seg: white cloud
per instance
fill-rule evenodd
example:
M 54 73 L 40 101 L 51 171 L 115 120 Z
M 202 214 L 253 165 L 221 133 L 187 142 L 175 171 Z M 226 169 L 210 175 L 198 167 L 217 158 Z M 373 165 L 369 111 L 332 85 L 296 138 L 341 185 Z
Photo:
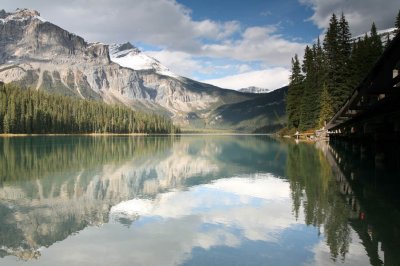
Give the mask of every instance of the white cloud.
M 228 41 L 220 43 L 203 45 L 202 47 L 203 53 L 210 56 L 230 58 L 243 61 L 260 61 L 269 66 L 288 66 L 290 63 L 290 59 L 295 53 L 300 54 L 304 51 L 305 43 L 293 42 L 285 39 L 280 35 L 276 33 L 277 29 L 275 26 L 269 26 L 267 27 L 251 27 L 246 29 L 239 40 L 232 41 Z
M 243 73 L 251 71 L 252 69 L 249 65 L 245 64 L 240 65 L 238 67 L 238 71 L 241 73 Z
M 398 0 L 386 0 L 382 1 L 372 0 L 354 0 L 350 1 L 346 0 L 298 0 L 303 4 L 310 6 L 314 10 L 314 14 L 310 18 L 319 28 L 324 29 L 328 26 L 330 18 L 333 12 L 339 15 L 343 12 L 349 22 L 350 27 L 353 35 L 359 35 L 369 30 L 373 21 L 377 24 L 378 29 L 384 29 L 393 27 L 396 15 L 400 8 Z
M 223 39 L 229 37 L 236 32 L 240 30 L 240 23 L 237 21 L 230 21 L 223 23 L 217 23 L 208 19 L 201 21 L 197 22 L 193 22 L 195 36 L 200 37 L 205 37 L 211 39 L 218 39 L 216 40 Z
M 248 72 L 240 74 L 225 77 L 217 79 L 207 80 L 202 81 L 207 83 L 224 88 L 235 89 L 245 88 L 250 86 L 254 86 L 273 90 L 284 86 L 288 84 L 288 78 L 290 73 L 289 69 L 281 67 L 272 68 L 263 70 Z

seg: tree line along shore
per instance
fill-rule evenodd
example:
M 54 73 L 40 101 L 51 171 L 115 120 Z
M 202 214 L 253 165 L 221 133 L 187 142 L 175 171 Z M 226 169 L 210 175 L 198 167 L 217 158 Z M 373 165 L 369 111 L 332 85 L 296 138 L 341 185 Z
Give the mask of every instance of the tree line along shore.
M 22 89 L 12 84 L 6 84 L 0 83 L 0 134 L 109 134 L 170 134 L 179 133 L 180 129 L 174 125 L 170 119 L 160 115 L 138 112 L 121 105 L 110 105 L 100 102 L 86 100 L 48 93 L 30 89 Z

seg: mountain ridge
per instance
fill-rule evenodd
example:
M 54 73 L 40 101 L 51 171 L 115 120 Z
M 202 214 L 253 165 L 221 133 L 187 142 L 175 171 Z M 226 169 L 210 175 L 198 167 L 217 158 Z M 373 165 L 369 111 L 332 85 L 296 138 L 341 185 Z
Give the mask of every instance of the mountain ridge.
M 243 88 L 239 89 L 238 91 L 246 93 L 256 93 L 258 94 L 263 93 L 267 93 L 271 92 L 271 90 L 266 88 L 262 88 L 254 86 L 249 86 L 251 87 Z
M 148 111 L 166 115 L 173 119 L 174 123 L 183 127 L 194 127 L 191 121 L 194 112 L 196 119 L 202 120 L 201 127 L 208 125 L 208 120 L 215 109 L 224 104 L 231 104 L 257 98 L 257 95 L 234 91 L 195 81 L 175 74 L 156 60 L 142 53 L 130 43 L 109 45 L 101 43 L 88 43 L 81 37 L 67 31 L 41 18 L 39 12 L 27 9 L 17 9 L 15 13 L 0 12 L 0 50 L 4 52 L 0 53 L 0 81 L 34 89 L 76 97 L 103 101 L 110 104 L 123 104 L 135 110 Z

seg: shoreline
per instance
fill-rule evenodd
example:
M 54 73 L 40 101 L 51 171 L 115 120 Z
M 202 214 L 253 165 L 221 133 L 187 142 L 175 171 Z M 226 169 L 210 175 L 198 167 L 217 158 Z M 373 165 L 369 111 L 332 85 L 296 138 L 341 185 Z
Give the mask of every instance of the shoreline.
M 16 133 L 8 133 L 6 134 L 2 133 L 1 135 L 0 133 L 0 138 L 17 137 L 26 137 L 47 136 L 146 136 L 151 134 L 145 133 L 70 133 L 72 134 L 64 133 L 46 133 L 40 134 L 34 133 L 36 134 Z
M 253 133 L 231 132 L 186 132 L 188 133 L 168 134 L 160 134 L 138 133 L 76 133 L 72 134 L 62 133 L 54 133 L 34 134 L 16 133 L 8 134 L 10 133 L 4 134 L 0 134 L 0 138 L 28 137 L 49 136 L 47 137 L 56 136 L 90 136 L 94 137 L 99 136 L 202 136 L 200 135 L 207 136 L 244 136 L 248 135 L 255 136 L 274 136 L 274 133 Z

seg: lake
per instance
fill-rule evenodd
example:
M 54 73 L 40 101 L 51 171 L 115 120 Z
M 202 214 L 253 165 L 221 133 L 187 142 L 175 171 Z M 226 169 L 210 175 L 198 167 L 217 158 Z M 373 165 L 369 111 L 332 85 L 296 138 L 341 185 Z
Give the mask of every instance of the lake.
M 398 168 L 377 163 L 373 157 L 345 144 L 328 145 L 324 143 L 310 144 L 276 140 L 266 136 L 210 136 L 183 135 L 179 136 L 102 137 L 76 136 L 0 138 L 0 265 L 384 265 L 400 265 L 400 203 L 397 191 Z

